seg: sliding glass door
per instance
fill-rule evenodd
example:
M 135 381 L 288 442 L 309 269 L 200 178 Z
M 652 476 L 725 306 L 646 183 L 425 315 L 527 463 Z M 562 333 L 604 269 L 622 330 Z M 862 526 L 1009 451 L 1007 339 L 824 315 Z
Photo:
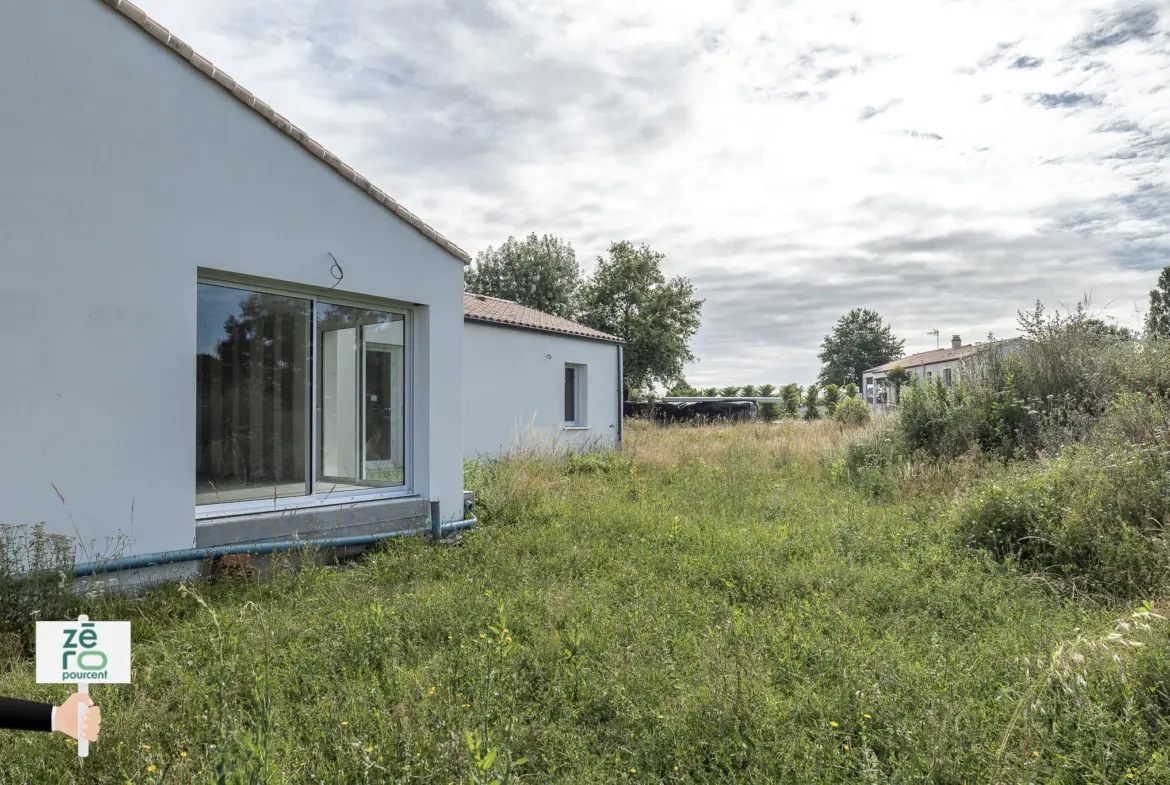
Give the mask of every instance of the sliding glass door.
M 409 475 L 407 313 L 360 307 L 309 297 L 202 282 L 198 284 L 196 390 L 196 504 L 200 505 L 269 500 L 379 488 L 407 488 Z

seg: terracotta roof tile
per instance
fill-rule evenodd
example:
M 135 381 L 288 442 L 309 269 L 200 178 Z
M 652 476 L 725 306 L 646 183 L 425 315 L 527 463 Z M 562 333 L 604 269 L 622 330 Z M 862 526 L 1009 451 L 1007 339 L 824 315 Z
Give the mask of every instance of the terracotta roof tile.
M 411 225 L 427 238 L 466 264 L 470 263 L 470 254 L 438 233 L 419 218 L 388 197 L 383 200 L 376 197 L 376 191 L 368 181 L 296 126 L 240 85 L 231 77 L 207 60 L 128 0 L 98 0 L 119 13 L 203 74 L 213 80 L 243 104 L 257 113 L 280 131 L 292 138 L 317 158 L 322 160 L 348 181 L 355 184 L 389 210 Z
M 623 342 L 620 338 L 592 329 L 578 323 L 509 301 L 484 295 L 464 292 L 464 315 L 466 320 L 493 323 L 581 337 L 596 340 L 617 343 Z

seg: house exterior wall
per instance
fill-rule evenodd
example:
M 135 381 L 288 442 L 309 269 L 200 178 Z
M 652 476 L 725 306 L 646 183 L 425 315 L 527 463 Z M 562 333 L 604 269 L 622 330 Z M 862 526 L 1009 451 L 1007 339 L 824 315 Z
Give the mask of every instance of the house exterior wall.
M 555 334 L 468 321 L 464 326 L 463 411 L 465 458 L 496 457 L 525 446 L 587 449 L 617 445 L 621 420 L 621 381 L 618 345 Z M 586 410 L 584 428 L 566 428 L 564 421 L 565 364 L 586 365 L 584 403 Z
M 440 500 L 445 519 L 462 517 L 462 265 L 151 38 L 122 16 L 96 1 L 47 0 L 6 4 L 0 15 L 0 49 L 13 66 L 0 72 L 0 145 L 10 153 L 0 156 L 0 429 L 0 523 L 45 523 L 50 532 L 79 536 L 92 553 L 105 553 L 118 540 L 124 555 L 190 547 L 195 543 L 196 283 L 200 271 L 222 271 L 315 294 L 332 287 L 330 252 L 345 271 L 334 292 L 343 297 L 396 301 L 413 309 L 415 339 L 412 422 L 414 489 L 421 497 Z
M 917 375 L 920 381 L 927 381 L 927 373 L 931 374 L 929 380 L 932 384 L 936 377 L 941 377 L 945 379 L 945 370 L 951 369 L 952 387 L 958 380 L 964 359 L 956 359 L 947 361 L 911 366 L 905 366 L 905 370 L 912 376 Z M 886 377 L 886 372 L 864 373 L 863 378 L 865 386 L 865 397 L 868 403 L 876 403 L 875 396 L 879 386 L 883 384 Z M 892 395 L 892 386 L 886 395 Z

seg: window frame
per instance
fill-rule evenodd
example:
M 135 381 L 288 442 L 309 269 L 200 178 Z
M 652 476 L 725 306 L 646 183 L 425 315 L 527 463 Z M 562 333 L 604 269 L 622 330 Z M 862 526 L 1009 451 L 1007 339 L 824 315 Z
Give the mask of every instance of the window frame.
M 563 366 L 565 370 L 573 369 L 573 384 L 574 420 L 563 419 L 563 427 L 567 429 L 584 429 L 589 427 L 585 410 L 585 398 L 583 390 L 583 381 L 587 366 L 583 364 L 566 362 Z
M 309 470 L 305 495 L 232 502 L 219 502 L 195 505 L 195 521 L 268 512 L 329 507 L 358 502 L 415 496 L 413 449 L 414 445 L 414 391 L 417 375 L 413 307 L 403 302 L 346 293 L 337 293 L 325 288 L 259 281 L 248 276 L 206 271 L 200 269 L 195 286 L 202 284 L 248 290 L 266 294 L 306 299 L 310 301 L 312 318 L 309 327 L 312 336 L 309 372 L 311 380 L 306 417 L 306 466 Z M 403 316 L 403 366 L 407 377 L 403 382 L 403 486 L 375 486 L 358 491 L 350 490 L 317 494 L 312 491 L 318 480 L 321 441 L 319 411 L 320 377 L 317 308 L 320 302 L 344 307 L 377 310 Z

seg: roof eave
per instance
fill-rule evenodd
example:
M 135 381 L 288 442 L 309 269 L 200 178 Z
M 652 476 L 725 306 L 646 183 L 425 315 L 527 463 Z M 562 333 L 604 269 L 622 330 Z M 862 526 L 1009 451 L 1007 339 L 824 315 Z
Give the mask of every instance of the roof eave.
M 523 330 L 562 337 L 589 341 L 611 345 L 624 345 L 625 341 L 615 336 L 599 336 L 587 335 L 558 330 L 491 319 L 465 314 L 464 321 L 504 328 Z

